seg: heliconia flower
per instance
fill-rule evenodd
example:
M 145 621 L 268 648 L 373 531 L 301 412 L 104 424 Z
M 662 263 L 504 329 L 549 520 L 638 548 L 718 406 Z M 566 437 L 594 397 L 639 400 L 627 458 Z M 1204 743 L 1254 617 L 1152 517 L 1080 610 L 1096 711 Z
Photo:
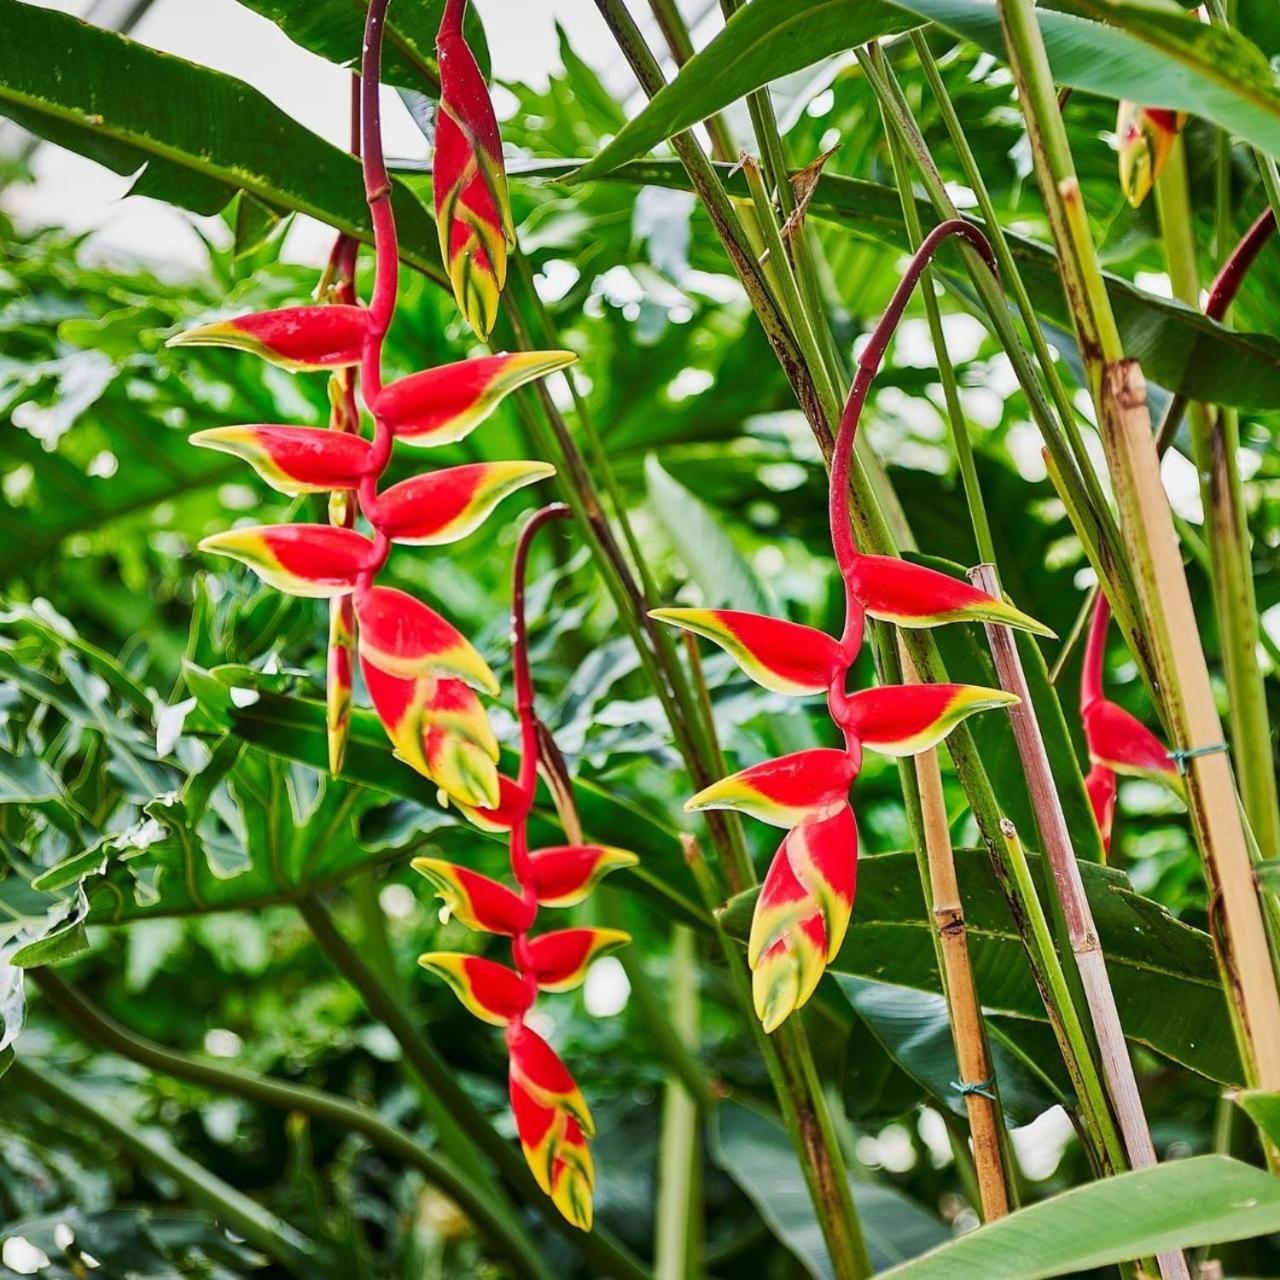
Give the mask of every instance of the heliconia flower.
M 585 1100 L 568 1070 L 550 1045 L 528 1026 L 521 1023 L 508 1027 L 507 1034 L 511 1079 L 539 1106 L 552 1108 L 574 1119 L 588 1138 L 595 1135 L 594 1123 Z
M 468 464 L 419 475 L 386 489 L 377 499 L 377 519 L 380 530 L 394 542 L 415 545 L 441 545 L 457 541 L 477 529 L 502 499 L 523 487 L 554 474 L 554 466 L 540 462 L 507 461 L 503 462 Z
M 372 446 L 360 436 L 328 429 L 278 425 L 247 425 L 215 428 L 195 432 L 190 438 L 192 444 L 240 457 L 247 461 L 272 488 L 289 495 L 356 488 L 362 475 L 368 470 Z
M 567 845 L 540 849 L 531 853 L 532 883 L 539 905 L 557 908 L 571 907 L 584 901 L 598 881 L 613 870 L 639 864 L 639 859 L 634 853 L 615 847 L 596 845 Z
M 344 762 L 349 730 L 356 643 L 354 603 L 350 594 L 331 600 L 326 677 L 326 729 L 330 772 L 335 776 L 340 773 Z
M 790 828 L 807 819 L 829 817 L 846 803 L 849 789 L 857 772 L 857 766 L 846 752 L 828 748 L 814 748 L 763 762 L 712 784 L 688 800 L 684 807 L 689 812 L 711 809 L 729 809 L 741 811 L 775 826 Z
M 312 370 L 353 365 L 359 363 L 369 330 L 368 314 L 364 308 L 352 305 L 324 305 L 288 308 L 252 314 L 204 325 L 170 337 L 167 346 L 222 346 L 248 351 L 282 367 L 293 370 Z
M 550 992 L 566 992 L 575 989 L 585 978 L 588 966 L 596 959 L 629 942 L 631 935 L 621 930 L 606 928 L 572 928 L 543 934 L 530 940 L 529 947 L 532 968 L 540 988 Z
M 1165 745 L 1134 716 L 1112 701 L 1103 698 L 1093 701 L 1081 709 L 1085 735 L 1091 761 L 1121 775 L 1142 777 L 1165 784 L 1180 793 L 1183 789 L 1180 775 Z
M 580 1127 L 571 1117 L 565 1121 L 564 1133 L 552 1169 L 550 1194 L 555 1205 L 566 1219 L 581 1230 L 590 1231 L 593 1219 L 594 1166 L 588 1145 Z
M 419 956 L 419 964 L 444 978 L 464 1006 L 479 1019 L 504 1028 L 526 1012 L 536 996 L 536 991 L 513 969 L 479 956 L 457 953 L 433 952 Z
M 375 409 L 380 419 L 391 428 L 396 437 L 414 446 L 433 446 L 456 442 L 466 437 L 492 413 L 504 397 L 525 384 L 568 366 L 578 358 L 570 351 L 554 350 L 481 356 L 415 373 L 388 384 L 377 398 Z
M 1048 636 L 1054 635 L 1051 630 L 1005 601 L 997 599 L 970 584 L 933 569 L 889 556 L 858 555 L 854 563 L 853 588 L 855 596 L 870 617 L 906 628 L 926 628 L 959 621 L 990 622 Z
M 457 680 L 440 680 L 427 705 L 425 719 L 426 726 L 423 749 L 428 775 L 447 794 L 461 803 L 487 805 L 496 804 L 500 798 L 497 767 L 498 749 L 484 711 L 472 690 Z
M 412 860 L 411 866 L 428 880 L 444 903 L 448 914 L 470 929 L 511 937 L 525 931 L 532 925 L 536 915 L 536 903 L 526 903 L 522 897 L 504 884 L 467 868 L 434 858 L 419 857 Z
M 766 1033 L 771 1032 L 811 997 L 825 969 L 825 959 L 829 948 L 823 914 L 796 875 L 784 850 L 780 850 L 770 867 L 756 905 L 749 962 L 753 971 L 753 1004 Z
M 1084 780 L 1086 792 L 1101 835 L 1104 853 L 1109 853 L 1114 820 L 1117 787 L 1116 774 L 1110 769 L 1096 762 L 1090 769 Z
M 1143 107 L 1129 101 L 1119 102 L 1116 131 L 1119 145 L 1119 172 L 1121 188 L 1130 205 L 1135 208 L 1141 205 L 1159 177 L 1177 138 L 1187 119 L 1186 113 L 1166 109 Z
M 524 796 L 517 782 L 504 774 L 498 774 L 498 801 L 489 804 L 471 805 L 459 802 L 458 806 L 461 812 L 480 830 L 493 833 L 508 831 L 518 822 L 523 811 Z
M 362 675 L 374 707 L 399 757 L 461 804 L 482 805 L 496 803 L 499 797 L 497 768 L 498 745 L 482 707 L 472 691 L 457 680 L 421 675 L 407 678 L 391 675 L 369 660 L 362 646 L 360 650 Z
M 356 597 L 356 609 L 360 630 L 359 645 L 362 658 L 386 673 L 404 679 L 424 674 L 453 677 L 494 696 L 500 691 L 496 678 L 481 657 L 456 628 L 424 603 L 398 589 L 375 586 Z
M 283 524 L 232 529 L 204 538 L 198 549 L 227 556 L 245 563 L 270 585 L 289 594 L 306 597 L 330 597 L 353 591 L 361 574 L 376 564 L 376 548 L 368 538 L 350 529 L 314 524 Z
M 795 623 L 736 610 L 687 608 L 664 608 L 651 611 L 651 616 L 708 638 L 727 651 L 747 675 L 766 688 L 779 693 L 793 695 L 825 693 L 842 668 L 849 665 L 838 641 L 821 631 Z
M 462 20 L 466 0 L 448 0 L 436 41 L 441 87 L 433 163 L 434 202 L 442 256 L 459 307 L 479 337 L 485 339 L 493 327 L 506 274 L 508 246 L 515 242 L 499 129 L 484 78 L 463 35 Z
M 960 721 L 979 711 L 1019 702 L 1018 696 L 1001 690 L 961 684 L 875 685 L 847 696 L 841 718 L 843 723 L 866 747 L 888 756 L 910 756 L 925 751 L 938 744 Z

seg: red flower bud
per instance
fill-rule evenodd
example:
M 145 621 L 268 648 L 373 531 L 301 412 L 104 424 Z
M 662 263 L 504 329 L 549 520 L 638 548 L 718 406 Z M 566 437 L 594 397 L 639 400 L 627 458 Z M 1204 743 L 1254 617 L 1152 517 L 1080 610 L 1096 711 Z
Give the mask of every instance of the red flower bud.
M 359 363 L 368 333 L 368 314 L 364 308 L 346 305 L 325 305 L 289 308 L 253 314 L 205 325 L 176 335 L 168 340 L 167 346 L 222 346 L 248 351 L 273 363 L 292 370 L 311 370 L 352 365 Z
M 327 429 L 279 425 L 251 425 L 208 429 L 194 433 L 189 439 L 195 445 L 221 451 L 245 459 L 273 489 L 291 495 L 326 491 L 355 489 L 371 463 L 371 445 L 360 436 Z
M 199 549 L 234 558 L 248 565 L 267 583 L 286 593 L 307 597 L 328 597 L 353 591 L 361 575 L 375 566 L 378 558 L 375 546 L 368 538 L 351 530 L 323 525 L 294 524 L 240 528 L 213 535 L 202 540 Z

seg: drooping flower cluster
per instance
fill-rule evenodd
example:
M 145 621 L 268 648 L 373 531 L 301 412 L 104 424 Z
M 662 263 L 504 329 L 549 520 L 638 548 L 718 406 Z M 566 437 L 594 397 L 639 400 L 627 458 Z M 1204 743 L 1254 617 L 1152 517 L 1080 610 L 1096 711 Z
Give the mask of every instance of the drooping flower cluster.
M 847 676 L 861 649 L 867 617 L 912 629 L 959 621 L 992 622 L 1046 634 L 1046 629 L 1011 605 L 933 569 L 858 551 L 850 523 L 849 480 L 854 439 L 865 396 L 913 286 L 937 245 L 949 234 L 962 234 L 992 259 L 985 241 L 972 225 L 954 219 L 937 227 L 921 245 L 862 356 L 840 424 L 832 461 L 829 514 L 834 551 L 845 588 L 845 625 L 840 639 L 795 623 L 730 610 L 662 609 L 655 616 L 707 637 L 723 647 L 752 678 L 773 691 L 795 695 L 825 694 L 831 717 L 844 736 L 844 749 L 814 748 L 758 764 L 709 786 L 686 803 L 686 810 L 735 809 L 788 831 L 767 872 L 756 906 L 748 944 L 755 1008 L 766 1031 L 772 1031 L 808 1000 L 845 937 L 855 897 L 858 831 L 848 796 L 867 748 L 889 756 L 909 756 L 933 747 L 968 714 L 1017 700 L 1001 690 L 954 684 L 888 685 L 847 692 Z
M 1103 669 L 1110 610 L 1106 597 L 1099 593 L 1091 622 L 1082 671 L 1080 712 L 1091 764 L 1084 784 L 1101 833 L 1104 850 L 1109 852 L 1113 824 L 1118 775 L 1140 777 L 1159 782 L 1182 794 L 1183 786 L 1174 758 L 1160 740 L 1129 712 L 1105 697 L 1103 690 Z
M 633 853 L 605 846 L 573 844 L 535 850 L 529 849 L 528 821 L 537 786 L 540 735 L 534 707 L 524 608 L 524 584 L 530 540 L 544 523 L 568 514 L 562 505 L 541 509 L 523 529 L 515 559 L 513 599 L 513 659 L 521 748 L 518 778 L 500 778 L 501 803 L 472 815 L 488 827 L 509 832 L 512 886 L 435 858 L 417 858 L 412 865 L 429 880 L 453 917 L 470 929 L 511 938 L 512 967 L 472 954 L 434 952 L 420 956 L 420 964 L 445 978 L 469 1012 L 504 1029 L 509 1058 L 509 1096 L 522 1148 L 535 1178 L 568 1221 L 584 1230 L 591 1228 L 594 1168 L 588 1143 L 594 1132 L 592 1116 L 574 1079 L 556 1052 L 526 1021 L 539 991 L 568 992 L 580 985 L 592 960 L 630 940 L 628 935 L 615 929 L 576 927 L 530 935 L 540 907 L 572 907 L 582 902 L 603 874 L 638 861 Z
M 1147 197 L 1161 173 L 1177 138 L 1187 120 L 1186 112 L 1140 106 L 1132 102 L 1122 100 L 1119 104 L 1116 130 L 1119 149 L 1119 172 L 1122 191 L 1131 207 L 1138 208 Z
M 192 442 L 244 457 L 273 488 L 290 495 L 330 491 L 330 524 L 287 524 L 232 529 L 203 540 L 201 548 L 239 559 L 283 592 L 333 599 L 328 670 L 329 759 L 334 772 L 341 768 L 349 718 L 353 654 L 357 653 L 364 682 L 397 754 L 464 807 L 499 805 L 498 746 L 476 691 L 497 695 L 497 681 L 479 654 L 451 624 L 419 599 L 375 582 L 393 544 L 444 545 L 470 534 L 511 492 L 554 473 L 548 464 L 532 461 L 468 464 L 424 473 L 384 489 L 378 487 L 396 439 L 421 448 L 459 441 L 479 425 L 511 390 L 568 365 L 576 357 L 564 351 L 482 356 L 382 383 L 382 352 L 397 302 L 398 258 L 390 185 L 381 147 L 378 88 L 386 0 L 370 4 L 360 89 L 361 140 L 366 193 L 374 226 L 376 273 L 370 306 L 359 306 L 354 287 L 355 244 L 339 241 L 324 305 L 299 306 L 212 323 L 176 336 L 173 345 L 214 345 L 245 349 L 290 370 L 331 370 L 331 428 L 270 424 L 225 427 L 196 433 Z M 484 172 L 500 172 L 500 145 L 486 95 L 456 70 L 471 58 L 461 37 L 462 3 L 450 0 L 439 39 L 455 70 L 444 82 L 459 99 L 446 109 L 493 149 Z M 356 372 L 360 391 L 373 422 L 372 439 L 362 436 L 356 394 Z M 496 290 L 478 328 L 487 333 L 497 306 Z M 373 536 L 357 530 L 354 496 Z

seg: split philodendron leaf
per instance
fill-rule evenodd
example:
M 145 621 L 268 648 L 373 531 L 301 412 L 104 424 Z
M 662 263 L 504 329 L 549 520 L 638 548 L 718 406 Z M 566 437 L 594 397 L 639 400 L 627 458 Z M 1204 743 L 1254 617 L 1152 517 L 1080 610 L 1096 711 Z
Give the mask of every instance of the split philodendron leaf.
M 826 967 L 839 950 L 850 921 L 856 885 L 857 829 L 848 796 L 867 748 L 891 756 L 915 755 L 937 744 L 962 719 L 978 711 L 1017 701 L 1010 693 L 971 686 L 914 684 L 847 691 L 847 676 L 860 651 L 867 617 L 915 629 L 959 621 L 993 622 L 1041 634 L 1048 629 L 1007 603 L 938 571 L 890 557 L 864 555 L 857 548 L 850 523 L 849 484 L 852 449 L 862 405 L 909 294 L 938 244 L 952 233 L 967 238 L 991 262 L 991 249 L 972 225 L 957 220 L 940 224 L 923 242 L 862 354 L 839 428 L 832 461 L 830 519 L 833 547 L 846 591 L 845 627 L 839 639 L 789 622 L 725 609 L 662 609 L 653 616 L 709 638 L 725 649 L 752 678 L 773 691 L 797 696 L 825 693 L 832 718 L 844 737 L 843 749 L 816 748 L 758 764 L 709 786 L 686 803 L 689 810 L 735 809 L 787 830 L 757 898 L 748 947 L 756 1011 L 766 1031 L 772 1031 L 811 997 Z

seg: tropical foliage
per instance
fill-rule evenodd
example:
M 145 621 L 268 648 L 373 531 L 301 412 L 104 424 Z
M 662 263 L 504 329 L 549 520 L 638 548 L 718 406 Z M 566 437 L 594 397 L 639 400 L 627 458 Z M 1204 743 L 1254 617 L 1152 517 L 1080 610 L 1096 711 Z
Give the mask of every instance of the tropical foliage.
M 1276 327 L 1280 23 L 1265 5 L 1003 0 L 725 0 L 724 19 L 664 0 L 596 0 L 618 56 L 597 72 L 565 30 L 549 81 L 492 83 L 480 11 L 446 0 L 346 3 L 240 0 L 306 50 L 364 75 L 351 152 L 320 139 L 239 80 L 24 0 L 0 0 L 0 112 L 40 139 L 132 177 L 132 192 L 182 209 L 208 248 L 199 273 L 110 256 L 61 229 L 0 221 L 0 565 L 0 1275 L 525 1277 L 1192 1275 L 1202 1262 L 1258 1277 L 1280 1267 L 1280 1049 L 1276 645 L 1280 332 Z M 423 124 L 421 157 L 381 157 L 378 71 Z M 289 231 L 302 216 L 333 228 L 329 266 L 294 262 Z

